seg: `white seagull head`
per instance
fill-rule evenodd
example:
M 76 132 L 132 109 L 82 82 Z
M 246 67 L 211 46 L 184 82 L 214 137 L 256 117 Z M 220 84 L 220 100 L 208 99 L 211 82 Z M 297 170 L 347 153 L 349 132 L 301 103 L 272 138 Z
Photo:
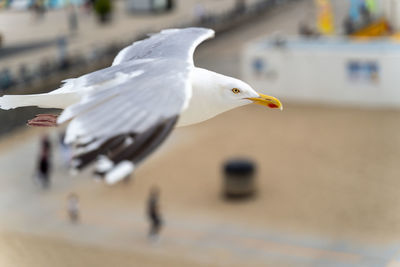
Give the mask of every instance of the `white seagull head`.
M 216 77 L 216 82 L 218 86 L 221 93 L 221 100 L 234 108 L 248 104 L 253 103 L 266 106 L 273 109 L 278 109 L 282 110 L 282 104 L 277 98 L 259 93 L 254 90 L 251 86 L 244 82 L 238 79 L 218 74 Z
M 205 121 L 217 115 L 235 108 L 252 103 L 260 105 L 266 106 L 272 109 L 278 109 L 282 110 L 283 107 L 281 103 L 277 98 L 256 92 L 250 85 L 238 79 L 200 68 L 194 68 L 191 79 L 192 83 L 192 96 L 187 108 L 181 115 L 178 126 L 184 126 Z

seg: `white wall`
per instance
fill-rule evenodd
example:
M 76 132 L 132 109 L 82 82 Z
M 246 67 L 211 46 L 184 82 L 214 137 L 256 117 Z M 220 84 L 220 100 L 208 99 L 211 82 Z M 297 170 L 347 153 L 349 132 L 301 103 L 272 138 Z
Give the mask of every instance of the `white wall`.
M 371 107 L 400 107 L 400 45 L 379 42 L 375 44 L 367 43 L 351 43 L 345 40 L 326 39 L 325 41 L 301 41 L 292 39 L 286 46 L 280 48 L 272 46 L 270 41 L 262 41 L 251 44 L 246 47 L 243 54 L 243 78 L 257 90 L 283 99 L 310 102 L 344 105 L 353 105 Z M 265 63 L 261 71 L 257 71 L 254 67 L 254 62 L 259 59 Z M 371 66 L 377 68 L 377 72 L 367 71 Z M 360 68 L 350 68 L 350 66 L 357 66 Z M 358 69 L 358 71 L 350 71 L 350 69 Z

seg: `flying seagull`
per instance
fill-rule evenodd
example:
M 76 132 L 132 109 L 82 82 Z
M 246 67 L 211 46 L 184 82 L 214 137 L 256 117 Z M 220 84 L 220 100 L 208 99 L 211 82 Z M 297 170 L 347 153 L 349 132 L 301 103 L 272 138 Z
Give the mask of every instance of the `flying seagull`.
M 195 48 L 205 40 L 214 37 L 214 30 L 203 28 L 186 28 L 182 29 L 167 29 L 144 40 L 135 42 L 118 53 L 111 66 L 76 78 L 65 80 L 60 88 L 45 94 L 25 95 L 6 95 L 0 98 L 0 108 L 5 110 L 27 106 L 36 106 L 44 108 L 58 108 L 63 110 L 60 116 L 49 114 L 39 114 L 27 124 L 34 126 L 54 126 L 69 122 L 64 142 L 74 147 L 74 153 L 71 166 L 79 170 L 95 162 L 95 174 L 105 178 L 106 182 L 111 184 L 123 179 L 133 172 L 139 163 L 157 148 L 166 138 L 175 126 L 184 126 L 202 122 L 231 109 L 251 103 L 262 105 L 275 109 L 283 109 L 280 101 L 276 98 L 258 93 L 243 81 L 194 66 L 193 55 Z

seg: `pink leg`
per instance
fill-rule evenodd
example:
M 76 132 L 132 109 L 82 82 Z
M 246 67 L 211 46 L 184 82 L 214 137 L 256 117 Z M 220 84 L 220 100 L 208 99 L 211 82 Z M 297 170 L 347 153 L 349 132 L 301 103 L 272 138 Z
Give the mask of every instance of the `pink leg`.
M 41 127 L 56 127 L 57 125 L 57 119 L 58 115 L 50 114 L 38 114 L 32 119 L 28 121 L 27 120 L 27 124 L 30 126 Z

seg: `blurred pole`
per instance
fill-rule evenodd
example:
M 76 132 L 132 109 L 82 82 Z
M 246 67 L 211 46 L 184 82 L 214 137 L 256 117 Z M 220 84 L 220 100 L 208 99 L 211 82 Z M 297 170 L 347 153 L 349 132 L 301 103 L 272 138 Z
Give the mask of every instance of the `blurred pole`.
M 73 193 L 70 193 L 67 199 L 67 210 L 70 222 L 75 223 L 77 223 L 79 220 L 79 198 L 77 194 Z

